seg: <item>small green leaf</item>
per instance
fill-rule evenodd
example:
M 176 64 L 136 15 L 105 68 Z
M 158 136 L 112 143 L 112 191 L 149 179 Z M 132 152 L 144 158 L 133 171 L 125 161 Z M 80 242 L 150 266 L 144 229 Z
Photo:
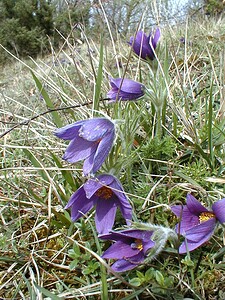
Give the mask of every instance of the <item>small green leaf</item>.
M 72 270 L 76 268 L 79 262 L 79 260 L 78 259 L 74 259 L 69 265 L 69 269 Z
M 141 285 L 142 283 L 140 279 L 141 278 L 134 277 L 136 278 L 132 278 L 129 282 L 130 284 L 137 287 Z
M 144 281 L 145 279 L 145 277 L 143 273 L 139 271 L 136 271 L 136 273 L 138 277 L 141 281 Z
M 81 255 L 80 248 L 76 243 L 74 243 L 73 248 L 74 253 L 78 256 L 80 256 Z
M 193 267 L 192 268 L 194 267 L 194 263 L 190 258 L 189 259 L 187 255 L 185 258 L 181 260 L 181 263 L 189 267 Z
M 160 286 L 164 286 L 164 278 L 161 272 L 157 270 L 156 270 L 155 274 L 155 278 L 157 282 Z
M 88 275 L 94 273 L 99 267 L 99 263 L 97 262 L 90 262 L 89 265 L 81 272 L 85 275 Z
M 171 276 L 167 277 L 166 277 L 164 281 L 164 282 L 165 287 L 169 287 L 168 288 L 172 287 L 174 282 L 174 278 Z
M 148 269 L 145 273 L 145 280 L 147 281 L 151 280 L 154 276 L 155 271 L 153 270 L 155 269 L 152 268 Z

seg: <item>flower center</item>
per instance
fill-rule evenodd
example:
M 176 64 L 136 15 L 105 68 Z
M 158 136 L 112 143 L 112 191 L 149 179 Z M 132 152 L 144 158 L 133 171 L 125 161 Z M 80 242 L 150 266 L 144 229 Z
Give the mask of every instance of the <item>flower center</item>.
M 137 249 L 141 251 L 142 249 L 143 251 L 143 247 L 142 240 L 138 239 L 135 239 L 134 243 L 131 244 L 131 248 L 133 249 Z
M 112 197 L 113 193 L 111 189 L 107 187 L 104 186 L 102 187 L 98 190 L 96 191 L 95 195 L 103 199 L 110 199 Z
M 209 220 L 210 219 L 215 218 L 215 217 L 214 213 L 210 212 L 203 212 L 199 215 L 199 219 L 200 223 L 202 223 Z

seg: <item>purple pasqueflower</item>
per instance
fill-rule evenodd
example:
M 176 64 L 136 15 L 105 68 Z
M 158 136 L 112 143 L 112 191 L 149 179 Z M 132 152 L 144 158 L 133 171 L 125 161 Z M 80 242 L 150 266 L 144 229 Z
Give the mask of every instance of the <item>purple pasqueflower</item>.
M 96 207 L 95 220 L 96 227 L 99 234 L 108 233 L 112 229 L 115 219 L 117 207 L 119 207 L 121 212 L 127 223 L 129 226 L 129 220 L 133 219 L 132 218 L 132 208 L 125 194 L 121 184 L 119 180 L 112 175 L 104 174 L 98 176 L 94 179 L 90 179 L 77 190 L 71 197 L 68 203 L 64 209 L 71 208 L 71 218 L 74 222 L 85 214 L 95 206 Z
M 56 136 L 65 140 L 70 140 L 69 146 L 67 148 L 63 157 L 66 160 L 73 163 L 84 160 L 83 169 L 84 176 L 90 173 L 96 173 L 102 165 L 110 151 L 115 137 L 115 127 L 114 123 L 109 120 L 105 118 L 95 118 L 91 119 L 79 121 L 56 130 L 55 133 Z
M 111 267 L 114 271 L 119 272 L 130 270 L 136 267 L 143 262 L 146 257 L 148 252 L 155 244 L 151 239 L 153 231 L 142 230 L 134 229 L 125 230 L 116 232 L 112 232 L 108 234 L 98 236 L 101 239 L 108 239 L 116 242 L 110 246 L 103 254 L 102 257 L 108 259 L 117 259 L 117 261 L 113 263 Z
M 176 226 L 176 231 L 180 234 L 185 237 L 186 241 L 183 242 L 179 248 L 179 253 L 182 254 L 188 251 L 192 251 L 200 246 L 209 240 L 213 233 L 217 222 L 224 223 L 225 221 L 225 198 L 222 199 L 214 203 L 211 211 L 204 207 L 195 197 L 188 193 L 186 201 L 186 205 L 175 205 L 170 208 L 176 216 L 180 218 L 180 222 Z
M 143 84 L 140 83 L 130 79 L 122 78 L 110 78 L 110 82 L 112 89 L 107 93 L 107 97 L 111 99 L 112 101 L 121 100 L 125 101 L 128 100 L 134 100 L 139 98 L 143 96 L 145 92 L 144 93 L 145 88 Z
M 158 42 L 160 38 L 160 30 L 158 27 L 153 35 L 153 33 L 148 34 L 150 35 L 148 36 L 142 31 L 138 31 L 136 35 L 137 36 L 132 36 L 130 39 L 129 45 L 131 45 L 134 52 L 143 59 L 147 60 L 148 59 L 153 60 L 155 57 L 155 53 L 154 55 L 153 48 L 155 51 Z

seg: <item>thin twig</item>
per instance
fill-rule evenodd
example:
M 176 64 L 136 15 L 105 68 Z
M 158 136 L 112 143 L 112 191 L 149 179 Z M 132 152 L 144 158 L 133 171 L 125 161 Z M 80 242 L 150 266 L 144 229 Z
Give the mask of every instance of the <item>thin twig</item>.
M 14 126 L 10 128 L 0 135 L 0 138 L 4 137 L 6 135 L 15 129 L 21 126 L 25 125 L 29 125 L 31 121 L 32 121 L 40 117 L 49 113 L 55 112 L 56 111 L 60 111 L 70 109 L 78 108 L 83 106 L 87 106 L 93 104 L 93 101 L 89 101 L 82 104 L 74 105 L 65 107 L 49 109 L 46 111 L 35 115 L 29 119 L 26 120 L 18 123 L 14 125 Z M 109 100 L 111 99 L 109 98 L 102 98 L 104 99 L 100 99 L 100 101 Z

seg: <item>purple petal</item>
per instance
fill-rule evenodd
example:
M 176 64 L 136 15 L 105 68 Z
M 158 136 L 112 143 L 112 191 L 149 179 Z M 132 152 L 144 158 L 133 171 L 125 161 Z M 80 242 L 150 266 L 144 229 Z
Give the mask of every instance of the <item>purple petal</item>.
M 103 234 L 108 232 L 112 229 L 115 219 L 116 212 L 117 208 L 117 203 L 112 199 L 98 199 L 96 205 L 95 222 L 97 230 L 99 234 Z
M 119 180 L 115 177 L 113 178 L 115 179 L 111 182 L 109 186 L 111 187 L 113 192 L 117 198 L 121 212 L 125 220 L 131 220 L 132 218 L 132 208 L 127 197 L 126 196 L 121 184 Z
M 117 261 L 110 267 L 116 272 L 122 272 L 130 270 L 135 268 L 136 266 L 137 268 L 137 264 L 132 264 L 134 263 L 129 262 L 129 260 L 122 259 Z
M 182 216 L 182 214 L 184 209 L 187 210 L 187 206 L 185 205 L 175 205 L 170 207 L 173 213 L 179 218 L 183 217 Z
M 88 141 L 87 141 L 79 137 L 76 137 L 78 138 L 72 140 L 67 148 L 63 157 L 66 160 L 72 163 L 74 163 L 84 159 L 88 157 L 93 153 L 96 151 L 97 147 L 96 143 Z
M 112 147 L 114 140 L 115 136 L 115 132 L 113 131 L 111 131 L 104 135 L 104 136 L 100 142 L 99 142 L 94 158 L 93 162 L 92 173 L 96 173 L 100 168 L 104 162 L 110 151 Z
M 114 140 L 115 134 L 114 132 L 110 132 L 106 134 L 98 144 L 95 144 L 96 150 L 92 152 L 90 156 L 85 159 L 83 166 L 83 171 L 84 175 L 86 175 L 90 173 L 96 173 L 100 168 L 104 162 L 110 151 Z
M 127 259 L 121 259 L 115 262 L 111 267 L 114 271 L 119 272 L 127 271 L 132 269 L 136 267 L 143 262 L 145 257 L 144 258 L 143 252 L 139 252 L 138 254 L 134 256 Z
M 158 27 L 156 30 L 153 39 L 151 36 L 150 41 L 150 42 L 152 45 L 154 49 L 155 49 L 160 38 L 161 32 L 160 34 L 160 30 Z
M 119 99 L 123 101 L 130 100 L 135 100 L 143 96 L 144 93 L 142 92 L 139 94 L 133 93 L 129 93 L 121 91 L 119 93 Z
M 208 212 L 208 211 L 195 197 L 190 194 L 187 195 L 186 203 L 188 208 L 191 213 L 197 216 L 198 216 L 203 212 Z
M 144 251 L 139 251 L 139 253 L 129 258 L 128 260 L 133 263 L 138 265 L 139 264 L 143 262 L 145 257 L 144 253 L 142 252 Z
M 135 229 L 130 229 L 122 231 L 121 230 L 121 234 L 123 234 L 123 236 L 130 237 L 135 239 L 142 240 L 144 242 L 148 242 L 151 238 L 153 232 L 151 231 Z
M 88 120 L 81 126 L 79 133 L 80 137 L 81 137 L 89 141 L 97 141 L 101 139 L 106 133 L 107 132 L 114 132 L 115 130 L 114 128 L 114 124 L 109 120 L 105 118 L 96 118 Z
M 149 37 L 147 37 L 145 33 L 141 31 L 138 31 L 134 41 L 132 45 L 133 47 L 134 52 L 139 56 L 141 56 L 141 58 L 145 59 L 148 57 L 151 59 L 155 58 L 154 57 L 154 55 L 151 49 L 151 47 L 149 43 Z
M 185 233 L 185 237 L 187 242 L 188 251 L 192 251 L 197 248 L 199 247 L 207 241 L 209 240 L 212 235 L 213 234 L 216 223 L 216 222 L 215 218 L 209 220 L 204 222 L 199 225 L 192 228 Z M 186 246 L 186 242 L 184 241 L 181 245 L 179 249 L 179 253 L 182 254 L 187 252 Z
M 111 86 L 118 89 L 120 88 L 121 91 L 125 93 L 132 94 L 142 94 L 143 96 L 144 92 L 143 94 L 144 85 L 140 83 L 133 80 L 124 78 L 125 79 L 119 78 L 111 78 L 110 80 Z M 122 81 L 122 85 L 121 87 L 121 83 Z
M 111 231 L 110 233 L 98 235 L 99 238 L 105 240 L 109 240 L 116 241 L 123 240 L 123 239 L 127 240 L 127 238 L 125 235 L 124 237 L 122 233 L 121 235 L 121 231 L 119 232 Z
M 121 196 L 118 200 L 120 210 L 123 216 L 127 223 L 127 225 L 130 225 L 130 220 L 132 220 L 132 207 L 128 200 L 129 199 L 123 199 Z
M 112 100 L 116 100 L 117 98 L 120 99 L 120 93 L 119 95 L 118 90 L 113 89 L 111 90 L 107 93 L 107 98 L 111 99 Z
M 118 94 L 118 90 L 114 91 L 115 90 L 112 90 L 107 93 L 107 97 L 111 99 L 110 103 L 111 102 L 113 102 L 118 99 L 119 100 L 123 101 L 136 100 L 141 97 L 142 97 L 144 93 L 142 92 L 139 94 L 130 93 L 124 92 L 120 90 Z
M 144 89 L 145 89 L 144 85 L 138 82 L 129 79 L 115 78 L 111 78 L 110 81 L 112 88 L 107 94 L 108 97 L 112 100 L 116 100 L 117 98 L 121 100 L 134 100 L 139 98 L 143 96 L 144 94 Z
M 82 186 L 72 195 L 67 205 L 66 205 L 65 209 L 70 208 L 71 208 L 71 218 L 73 222 L 80 218 L 81 217 L 89 211 L 93 206 L 94 205 L 92 197 L 91 199 L 87 199 L 86 196 L 83 186 Z
M 104 252 L 102 256 L 103 258 L 112 259 L 120 259 L 132 257 L 140 252 L 140 250 L 136 248 L 133 249 L 131 246 L 132 242 L 133 239 L 129 238 L 125 238 L 121 241 L 118 241 L 112 245 Z
M 69 208 L 73 205 L 76 200 L 76 198 L 81 198 L 86 199 L 86 193 L 85 195 L 83 185 L 74 193 L 73 193 L 69 200 L 67 204 L 64 208 L 64 209 L 68 209 Z
M 216 202 L 212 205 L 212 209 L 217 219 L 220 223 L 225 223 L 225 198 L 222 199 Z
M 94 158 L 96 150 L 93 152 L 92 153 L 92 154 L 84 160 L 83 167 L 83 172 L 84 176 L 86 176 L 91 173 L 93 173 L 92 171 L 94 162 Z
M 81 126 L 85 121 L 78 121 L 78 122 L 71 124 L 68 125 L 58 129 L 53 133 L 59 138 L 61 138 L 65 140 L 70 140 L 74 139 L 78 137 L 78 133 Z
M 150 240 L 146 242 L 143 241 L 143 252 L 144 254 L 148 252 L 148 250 L 154 247 L 155 246 L 155 242 L 154 242 L 151 240 Z
M 140 44 L 148 44 L 149 42 L 149 38 L 144 32 L 140 30 L 141 31 L 138 31 L 135 37 L 135 42 L 139 43 Z
M 182 235 L 188 230 L 193 227 L 199 224 L 200 223 L 199 218 L 199 216 L 197 216 L 189 211 L 187 205 L 181 206 L 183 205 L 174 205 L 176 206 L 172 206 L 171 209 L 175 215 L 179 218 L 180 218 L 180 222 L 176 225 L 176 232 Z
M 99 238 L 103 239 L 107 239 L 116 241 L 125 239 L 126 241 L 128 237 L 129 238 L 141 240 L 145 243 L 149 242 L 153 233 L 152 231 L 143 230 L 135 229 L 126 229 L 128 230 L 118 231 L 119 232 L 114 231 L 108 234 L 100 235 Z
M 104 186 L 110 186 L 110 185 L 115 179 L 115 177 L 111 175 L 106 174 L 102 174 L 95 179 L 89 179 L 84 185 L 84 189 L 86 193 L 87 198 L 89 198 L 93 196 L 96 192 L 98 190 Z

